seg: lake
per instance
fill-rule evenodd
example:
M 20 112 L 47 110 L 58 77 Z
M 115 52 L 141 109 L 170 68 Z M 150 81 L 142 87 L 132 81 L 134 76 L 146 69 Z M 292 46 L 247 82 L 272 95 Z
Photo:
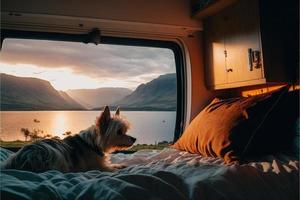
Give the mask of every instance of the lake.
M 100 115 L 101 111 L 0 111 L 0 119 L 1 123 L 0 130 L 0 138 L 5 141 L 21 140 L 25 140 L 24 135 L 20 132 L 21 128 L 27 128 L 31 131 L 35 130 L 42 130 L 44 134 L 49 134 L 63 138 L 63 133 L 70 131 L 73 133 L 77 133 L 81 130 L 83 130 L 94 124 L 96 117 Z M 168 111 L 170 112 L 162 111 L 121 111 L 121 115 L 129 121 L 131 125 L 131 129 L 127 133 L 137 138 L 136 144 L 153 144 L 162 141 L 172 141 L 174 132 L 176 116 L 176 112 Z

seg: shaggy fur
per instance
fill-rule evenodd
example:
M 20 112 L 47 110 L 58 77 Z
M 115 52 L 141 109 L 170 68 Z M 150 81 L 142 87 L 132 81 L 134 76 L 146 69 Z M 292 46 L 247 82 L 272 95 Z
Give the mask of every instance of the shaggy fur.
M 70 136 L 62 140 L 48 139 L 42 140 L 25 146 L 7 160 L 2 168 L 11 169 L 15 169 L 38 172 L 42 172 L 48 170 L 58 170 L 64 172 L 73 172 L 93 170 L 112 171 L 123 167 L 123 166 L 107 164 L 106 154 L 118 150 L 126 149 L 133 145 L 136 139 L 126 134 L 129 127 L 128 122 L 121 118 L 119 109 L 117 110 L 115 115 L 111 117 L 109 107 L 106 107 L 100 117 L 96 119 L 96 124 L 74 136 Z

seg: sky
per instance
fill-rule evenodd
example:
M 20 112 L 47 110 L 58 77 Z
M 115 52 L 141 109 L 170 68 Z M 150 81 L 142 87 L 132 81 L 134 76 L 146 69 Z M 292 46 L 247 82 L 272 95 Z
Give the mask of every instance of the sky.
M 55 89 L 65 91 L 69 89 L 90 89 L 104 87 L 125 87 L 133 90 L 139 85 L 150 81 L 162 74 L 175 73 L 175 61 L 173 52 L 169 49 L 164 48 L 142 47 L 101 44 L 97 45 L 93 44 L 87 44 L 76 42 L 67 42 L 39 40 L 17 39 L 5 39 L 0 54 L 0 73 L 4 73 L 24 77 L 35 77 L 49 81 Z

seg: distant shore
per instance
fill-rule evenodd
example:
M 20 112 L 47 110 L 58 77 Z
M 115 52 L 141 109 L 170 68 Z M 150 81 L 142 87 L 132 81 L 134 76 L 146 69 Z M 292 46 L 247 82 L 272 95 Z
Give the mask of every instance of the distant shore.
M 101 111 L 104 109 L 102 108 L 97 108 L 93 109 L 67 109 L 69 110 L 63 109 L 41 109 L 37 110 L 33 109 L 20 109 L 16 110 L 12 109 L 0 109 L 0 113 L 2 111 Z M 154 108 L 121 108 L 123 107 L 119 108 L 123 111 L 176 111 L 176 109 L 172 109 L 162 108 L 158 109 Z M 111 111 L 115 111 L 117 107 L 111 107 Z
M 156 150 L 161 150 L 165 148 L 170 146 L 170 143 L 161 143 L 157 144 L 137 144 L 133 146 L 129 149 L 121 152 L 134 152 L 145 149 Z M 10 149 L 14 151 L 15 151 L 23 147 L 24 146 L 29 144 L 33 142 L 31 141 L 23 141 L 19 140 L 13 141 L 6 141 L 0 140 L 0 147 Z

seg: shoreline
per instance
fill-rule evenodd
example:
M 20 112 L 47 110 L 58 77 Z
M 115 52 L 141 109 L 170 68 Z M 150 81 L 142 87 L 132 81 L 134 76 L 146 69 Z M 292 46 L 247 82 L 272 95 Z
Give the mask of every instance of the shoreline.
M 0 110 L 0 112 L 49 112 L 62 111 L 66 111 L 70 112 L 72 111 L 77 112 L 81 111 L 86 112 L 95 111 L 104 111 L 100 109 L 98 110 L 98 109 L 96 110 Z M 144 109 L 146 110 L 138 109 L 125 109 L 121 108 L 121 111 L 141 111 L 146 112 L 144 111 L 151 112 L 175 112 L 177 111 L 172 109 L 168 109 L 162 110 L 163 109 L 158 110 L 160 109 L 154 110 L 150 110 Z M 112 109 L 111 111 L 117 111 L 113 109 Z
M 136 144 L 127 150 L 121 151 L 119 152 L 133 152 L 138 151 L 144 149 L 156 150 L 160 150 L 170 146 L 171 144 L 171 142 L 164 142 L 166 143 L 152 144 Z M 0 147 L 3 148 L 14 150 L 18 150 L 24 146 L 30 144 L 35 141 L 24 141 L 20 140 L 10 141 L 6 141 L 0 140 Z

